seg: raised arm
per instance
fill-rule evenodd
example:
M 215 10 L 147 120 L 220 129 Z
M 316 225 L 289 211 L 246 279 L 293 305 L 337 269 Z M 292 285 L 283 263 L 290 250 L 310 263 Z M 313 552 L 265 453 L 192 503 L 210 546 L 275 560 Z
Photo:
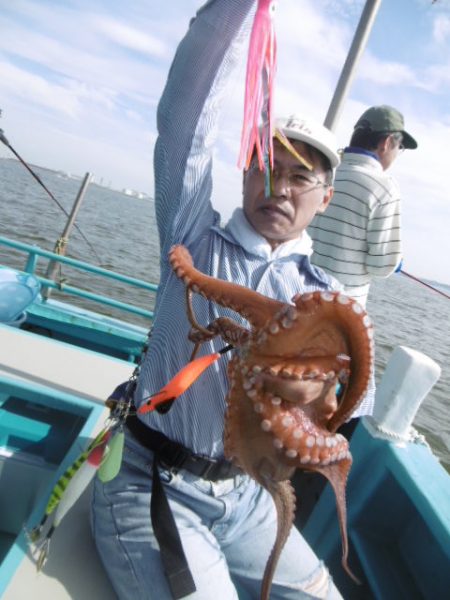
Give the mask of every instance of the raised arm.
M 210 0 L 199 11 L 190 24 L 189 30 L 178 47 L 158 109 L 157 118 L 158 136 L 154 157 L 156 216 L 159 230 L 161 253 L 164 260 L 172 243 L 183 243 L 188 245 L 213 223 L 216 217 L 211 205 L 212 184 L 211 179 L 213 143 L 216 137 L 221 104 L 229 75 L 241 56 L 247 49 L 245 42 L 249 36 L 250 20 L 243 26 L 254 4 L 255 0 Z

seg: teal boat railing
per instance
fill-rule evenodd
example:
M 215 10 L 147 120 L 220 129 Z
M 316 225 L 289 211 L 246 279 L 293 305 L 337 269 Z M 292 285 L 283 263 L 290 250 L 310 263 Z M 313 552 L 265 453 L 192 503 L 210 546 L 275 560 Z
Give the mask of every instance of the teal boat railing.
M 153 292 L 157 291 L 158 285 L 118 273 L 75 259 L 64 256 L 42 249 L 38 246 L 16 241 L 0 236 L 0 244 L 26 254 L 25 264 L 23 268 L 24 272 L 34 275 L 40 282 L 44 289 L 54 289 L 69 295 L 75 296 L 92 301 L 147 318 L 153 319 L 154 312 L 139 307 L 73 286 L 67 284 L 62 281 L 58 282 L 48 279 L 37 274 L 38 259 L 43 258 L 51 262 L 62 263 L 83 271 L 91 273 L 139 288 Z

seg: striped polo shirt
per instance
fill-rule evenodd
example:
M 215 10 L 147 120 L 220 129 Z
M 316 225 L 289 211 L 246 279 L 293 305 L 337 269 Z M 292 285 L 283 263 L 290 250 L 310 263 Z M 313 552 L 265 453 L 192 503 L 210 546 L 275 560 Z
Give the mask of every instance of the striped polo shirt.
M 308 229 L 313 241 L 314 252 L 311 259 L 313 263 L 334 276 L 344 285 L 346 293 L 353 297 L 365 306 L 371 279 L 388 277 L 394 272 L 401 259 L 401 232 L 400 228 L 401 206 L 399 189 L 395 181 L 384 172 L 381 164 L 375 156 L 364 153 L 345 151 L 342 161 L 336 172 L 334 195 L 324 214 L 316 215 Z

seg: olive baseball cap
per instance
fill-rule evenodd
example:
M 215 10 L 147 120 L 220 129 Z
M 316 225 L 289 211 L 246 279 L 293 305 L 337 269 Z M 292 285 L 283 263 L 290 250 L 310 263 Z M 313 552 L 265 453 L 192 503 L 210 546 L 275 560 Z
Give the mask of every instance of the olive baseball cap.
M 403 136 L 402 145 L 407 149 L 416 149 L 418 145 L 415 139 L 408 133 L 404 129 L 404 117 L 398 110 L 388 105 L 372 106 L 362 114 L 355 125 L 354 129 L 363 128 L 378 133 L 400 132 Z

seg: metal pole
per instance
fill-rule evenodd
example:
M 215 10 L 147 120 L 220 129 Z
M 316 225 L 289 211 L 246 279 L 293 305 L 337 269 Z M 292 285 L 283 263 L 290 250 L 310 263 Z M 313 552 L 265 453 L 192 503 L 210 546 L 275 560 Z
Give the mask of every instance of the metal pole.
M 353 80 L 357 64 L 365 48 L 371 30 L 382 0 L 367 0 L 365 5 L 357 28 L 348 54 L 326 116 L 325 118 L 324 125 L 331 130 L 335 130 L 337 121 L 342 110 L 343 104 L 348 94 L 349 88 Z
M 57 241 L 54 248 L 55 254 L 65 255 L 70 233 L 74 225 L 77 214 L 85 195 L 88 186 L 93 176 L 92 173 L 87 172 L 84 178 L 74 203 L 70 214 L 61 237 Z M 47 268 L 46 277 L 55 281 L 56 272 L 59 263 L 55 261 L 50 261 Z M 50 288 L 46 288 L 43 293 L 43 296 L 46 300 L 50 295 L 51 291 Z

